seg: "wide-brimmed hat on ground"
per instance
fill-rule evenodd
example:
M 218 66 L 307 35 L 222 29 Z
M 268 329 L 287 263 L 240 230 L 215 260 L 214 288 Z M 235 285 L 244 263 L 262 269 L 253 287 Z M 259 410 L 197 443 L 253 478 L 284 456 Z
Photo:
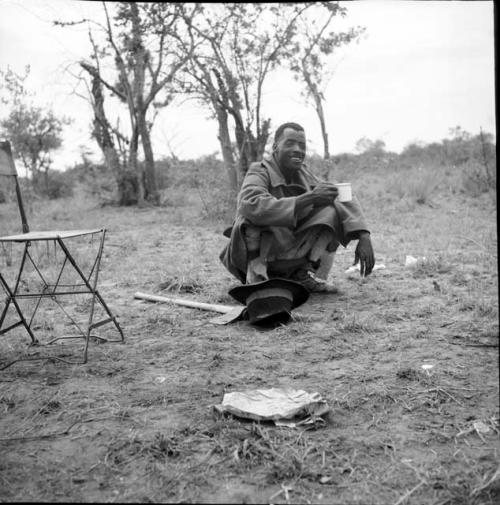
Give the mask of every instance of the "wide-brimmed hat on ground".
M 287 279 L 279 278 L 274 278 L 262 282 L 247 284 L 235 287 L 230 290 L 229 294 L 239 302 L 247 306 L 247 310 L 250 323 L 257 324 L 284 323 L 288 321 L 291 310 L 303 304 L 309 298 L 309 291 L 299 283 Z

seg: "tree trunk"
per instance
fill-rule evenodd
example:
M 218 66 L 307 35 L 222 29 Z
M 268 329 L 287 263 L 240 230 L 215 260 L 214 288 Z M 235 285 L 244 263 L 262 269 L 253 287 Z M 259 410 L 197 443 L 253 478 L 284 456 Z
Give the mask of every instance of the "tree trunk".
M 120 205 L 130 205 L 136 202 L 137 196 L 137 185 L 132 179 L 129 172 L 123 169 L 117 150 L 114 143 L 110 124 L 106 116 L 104 108 L 104 96 L 102 92 L 102 84 L 100 77 L 96 68 L 82 62 L 81 67 L 88 72 L 92 79 L 92 83 L 91 92 L 94 99 L 92 105 L 94 113 L 93 128 L 92 135 L 95 139 L 104 156 L 105 163 L 108 169 L 112 173 L 116 183 L 117 191 L 117 200 Z
M 159 195 L 156 178 L 154 158 L 151 142 L 150 133 L 147 127 L 145 115 L 145 111 L 138 111 L 137 120 L 137 127 L 141 138 L 144 155 L 144 186 L 145 199 L 155 204 L 159 204 Z
M 239 176 L 242 180 L 248 170 L 250 163 L 251 159 L 250 152 L 250 145 L 246 130 L 243 125 L 243 123 L 240 116 L 233 113 L 233 117 L 235 121 L 235 133 L 236 143 L 238 150 L 239 157 L 238 160 L 239 172 Z
M 49 193 L 49 183 L 48 172 L 48 168 L 47 166 L 44 170 L 44 179 L 45 193 L 48 197 Z
M 263 122 L 262 126 L 259 131 L 256 141 L 256 149 L 254 161 L 262 159 L 264 154 L 267 141 L 268 141 L 271 121 L 272 120 L 268 119 Z
M 144 175 L 141 165 L 138 162 L 138 130 L 136 125 L 132 132 L 130 143 L 128 161 L 128 169 L 131 173 L 135 175 L 137 187 L 137 204 L 142 207 L 145 206 L 145 198 Z
M 316 83 L 312 81 L 311 76 L 308 70 L 304 61 L 302 63 L 302 73 L 310 95 L 313 99 L 315 104 L 315 109 L 317 113 L 320 123 L 324 147 L 324 159 L 326 160 L 330 158 L 329 143 L 324 114 L 321 94 L 318 88 Z
M 326 126 L 322 101 L 320 94 L 318 91 L 316 86 L 311 83 L 310 89 L 315 103 L 315 109 L 317 113 L 320 123 L 324 147 L 324 154 L 323 156 L 326 161 L 330 158 L 328 134 L 326 130 Z
M 242 122 L 236 123 L 235 134 L 240 155 L 239 160 L 239 167 L 240 175 L 243 179 L 251 163 L 262 159 L 269 134 L 270 120 L 266 120 L 263 125 L 262 130 L 256 138 L 249 127 L 243 129 Z
M 133 115 L 132 126 L 131 156 L 130 161 L 132 167 L 136 170 L 138 187 L 138 205 L 143 207 L 146 203 L 146 199 L 149 195 L 148 188 L 151 181 L 147 179 L 147 175 L 155 181 L 154 166 L 154 162 L 148 136 L 145 116 L 144 97 L 145 73 L 146 49 L 143 43 L 141 31 L 141 24 L 137 2 L 132 2 L 129 4 L 132 23 L 132 43 L 135 55 L 133 70 L 134 77 L 132 94 L 133 108 L 129 111 Z M 142 140 L 145 157 L 146 172 L 137 159 L 139 134 Z M 154 188 L 157 184 L 153 182 Z
M 40 182 L 39 179 L 39 172 L 37 166 L 36 156 L 32 154 L 31 161 L 31 165 L 30 167 L 32 187 L 34 193 L 38 192 Z
M 120 161 L 120 157 L 114 143 L 110 125 L 104 110 L 104 96 L 102 92 L 102 83 L 97 69 L 85 63 L 81 63 L 82 68 L 88 72 L 92 78 L 92 85 L 91 92 L 94 99 L 92 106 L 94 113 L 94 126 L 92 134 L 96 141 L 104 156 L 104 162 L 113 175 L 116 183 L 117 193 L 117 200 L 120 205 L 131 205 L 136 203 L 138 199 L 138 184 L 135 179 L 136 175 L 135 167 L 138 161 L 133 162 L 132 173 L 124 168 Z M 137 160 L 137 155 L 130 155 L 133 159 Z
M 316 94 L 314 97 L 316 104 L 316 111 L 320 122 L 322 138 L 323 138 L 324 150 L 324 159 L 327 160 L 330 158 L 329 143 L 328 134 L 326 130 L 326 126 L 321 98 Z
M 229 155 L 229 151 L 222 144 L 223 141 L 230 147 L 230 138 L 227 125 L 228 112 L 232 116 L 235 123 L 235 138 L 238 151 L 238 171 L 234 162 L 234 156 L 232 152 L 230 158 L 234 167 L 235 175 L 229 174 L 230 180 L 230 184 L 234 184 L 234 178 L 236 181 L 236 187 L 239 187 L 239 183 L 243 178 L 249 166 L 249 145 L 246 132 L 241 115 L 241 103 L 237 91 L 234 87 L 234 83 L 227 88 L 218 68 L 211 68 L 217 80 L 218 91 L 212 86 L 209 79 L 207 79 L 209 91 L 210 99 L 214 107 L 219 123 L 219 135 L 223 140 L 220 140 L 223 151 L 223 157 L 225 152 Z M 226 68 L 224 73 L 231 77 L 230 71 Z M 219 60 L 221 67 L 224 68 L 224 62 Z M 221 123 L 225 131 L 221 132 Z M 233 80 L 226 77 L 231 82 Z
M 228 125 L 228 113 L 221 107 L 216 107 L 216 113 L 219 131 L 218 138 L 221 148 L 224 165 L 228 178 L 229 188 L 232 193 L 236 194 L 239 186 L 238 175 L 236 168 L 233 151 L 232 152 L 231 142 Z

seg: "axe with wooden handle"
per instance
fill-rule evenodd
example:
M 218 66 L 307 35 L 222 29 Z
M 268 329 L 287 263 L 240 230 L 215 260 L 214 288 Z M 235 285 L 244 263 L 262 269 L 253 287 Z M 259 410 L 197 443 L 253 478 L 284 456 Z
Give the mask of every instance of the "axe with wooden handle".
M 224 325 L 243 318 L 243 314 L 246 309 L 246 306 L 235 306 L 216 304 L 212 304 L 177 298 L 173 298 L 156 295 L 148 294 L 140 292 L 136 292 L 133 297 L 137 299 L 142 299 L 150 301 L 171 303 L 192 308 L 223 313 L 223 315 L 210 319 L 211 323 Z

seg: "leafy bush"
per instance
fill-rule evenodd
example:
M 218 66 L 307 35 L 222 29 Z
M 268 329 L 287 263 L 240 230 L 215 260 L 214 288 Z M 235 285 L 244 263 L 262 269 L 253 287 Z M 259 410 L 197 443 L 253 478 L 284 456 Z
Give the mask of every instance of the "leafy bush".
M 161 205 L 174 208 L 178 207 L 197 206 L 205 219 L 221 221 L 225 223 L 231 223 L 234 217 L 236 198 L 230 189 L 223 163 L 214 153 L 192 160 L 182 160 L 170 158 L 163 158 L 156 163 L 158 185 L 161 191 Z
M 443 179 L 443 175 L 433 167 L 420 167 L 413 171 L 405 170 L 405 173 L 400 173 L 389 178 L 387 185 L 387 189 L 400 199 L 409 198 L 420 204 L 428 203 L 432 194 L 434 193 Z
M 15 181 L 13 177 L 7 176 L 0 176 L 0 203 L 5 203 L 16 202 L 17 206 L 17 199 L 15 185 Z M 23 177 L 18 177 L 18 181 L 23 199 L 34 198 L 39 198 L 39 196 L 34 194 L 32 185 L 30 180 Z
M 449 130 L 449 138 L 443 139 L 440 143 L 436 142 L 428 144 L 417 141 L 412 142 L 405 147 L 400 155 L 400 165 L 410 167 L 421 164 L 427 165 L 431 164 L 441 166 L 446 165 L 458 167 L 474 162 L 481 163 L 486 166 L 495 167 L 495 144 L 493 135 L 482 131 L 477 135 L 473 135 L 458 126 Z
M 206 218 L 229 224 L 233 221 L 235 215 L 236 205 L 236 195 L 229 190 L 228 184 L 224 177 L 216 177 L 210 180 L 205 176 L 200 176 L 199 171 L 193 175 L 193 182 L 198 192 L 202 205 L 204 214 Z M 221 176 L 226 176 L 223 172 Z
M 441 143 L 436 143 L 426 144 L 422 142 L 414 141 L 405 146 L 399 157 L 400 165 L 409 168 L 423 164 L 428 165 L 430 164 L 443 166 L 447 163 L 445 151 Z
M 496 190 L 496 170 L 489 170 L 482 164 L 473 161 L 465 164 L 462 174 L 462 187 L 465 193 L 475 197 L 487 192 Z
M 183 160 L 168 158 L 163 158 L 156 163 L 157 182 L 160 189 L 173 187 L 178 188 L 182 187 L 189 188 L 196 188 L 196 180 L 206 179 L 208 184 L 212 182 L 219 184 L 221 182 L 226 185 L 223 162 L 217 158 L 216 153 L 203 156 L 197 159 Z
M 51 200 L 66 197 L 70 197 L 73 193 L 74 179 L 71 172 L 61 172 L 53 170 L 48 172 L 48 178 L 46 181 L 45 176 L 41 177 L 34 184 L 33 179 L 27 179 L 19 176 L 18 180 L 24 200 L 30 201 L 34 199 L 42 199 L 47 198 Z M 0 203 L 4 203 L 11 202 L 16 200 L 15 181 L 13 177 L 0 177 L 0 182 L 3 186 L 0 190 Z
M 72 172 L 74 180 L 80 184 L 87 195 L 98 200 L 101 205 L 108 205 L 112 203 L 117 203 L 117 183 L 114 176 L 109 171 L 105 164 L 95 164 L 85 158 L 83 162 L 78 164 L 67 172 Z M 130 205 L 136 203 L 136 200 L 134 201 L 119 203 L 122 205 Z
M 48 182 L 48 188 L 44 191 L 45 195 L 51 200 L 61 198 L 68 197 L 73 195 L 73 189 L 74 181 L 70 173 L 53 171 L 49 173 Z

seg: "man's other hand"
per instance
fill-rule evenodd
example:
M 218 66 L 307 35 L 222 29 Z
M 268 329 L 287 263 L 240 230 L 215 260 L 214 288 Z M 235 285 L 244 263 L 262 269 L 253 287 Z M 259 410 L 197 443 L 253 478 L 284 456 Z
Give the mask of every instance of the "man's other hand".
M 370 235 L 368 232 L 361 232 L 360 234 L 358 243 L 355 250 L 355 265 L 359 260 L 360 264 L 360 275 L 363 277 L 369 275 L 372 271 L 375 263 L 373 247 L 372 246 Z

